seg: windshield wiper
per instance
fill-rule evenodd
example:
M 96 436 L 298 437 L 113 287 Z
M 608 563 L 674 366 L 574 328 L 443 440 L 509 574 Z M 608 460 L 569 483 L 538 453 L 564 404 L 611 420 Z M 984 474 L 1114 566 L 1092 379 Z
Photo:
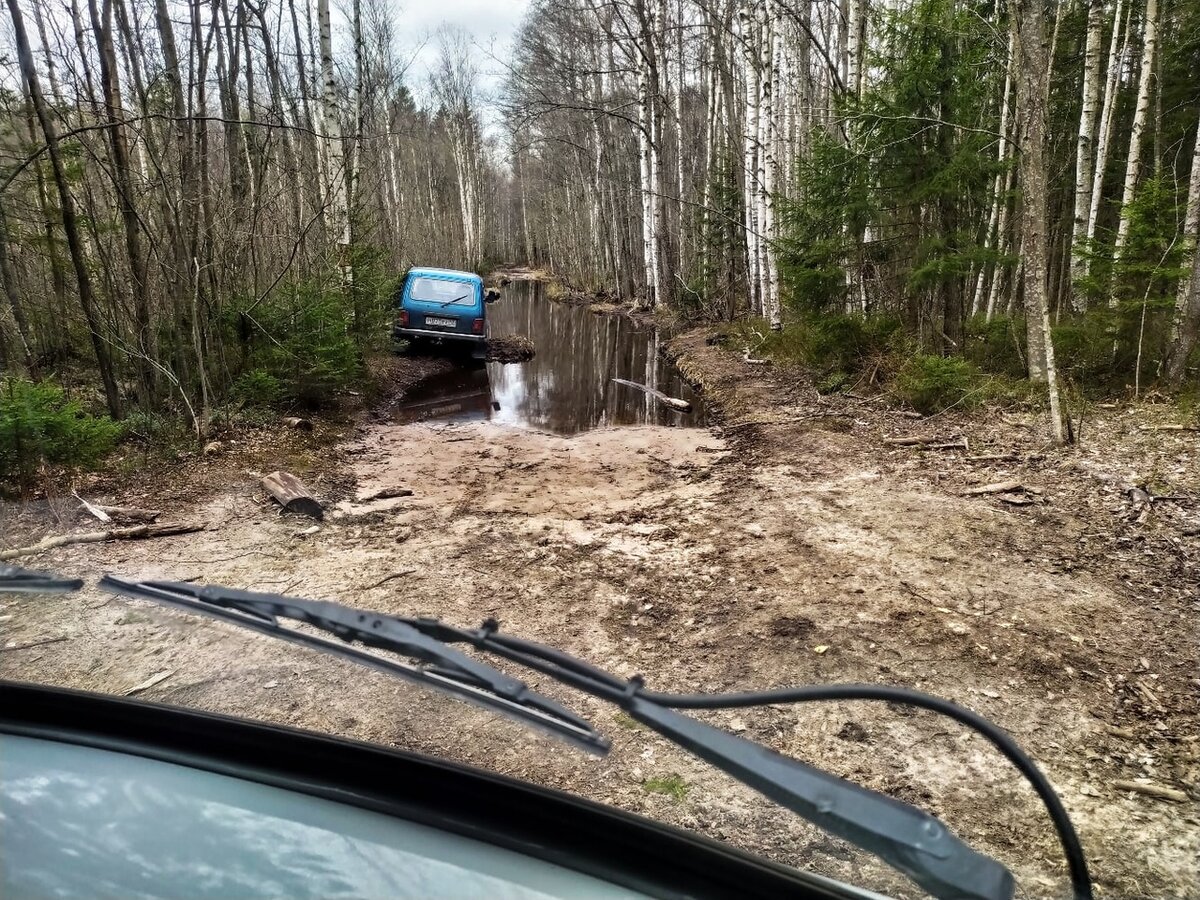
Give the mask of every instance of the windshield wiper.
M 457 303 L 468 298 L 471 294 L 467 294 L 453 299 L 440 304 L 440 308 L 444 308 L 452 304 Z
M 321 650 L 407 679 L 425 687 L 438 689 L 547 731 L 599 756 L 607 752 L 611 744 L 588 723 L 552 700 L 535 693 L 522 682 L 429 637 L 401 619 L 330 602 L 168 581 L 134 582 L 106 574 L 98 585 L 117 594 L 156 602 L 199 613 L 315 649 Z M 337 643 L 279 623 L 280 618 L 299 621 L 342 639 L 346 644 Z M 346 646 L 351 641 L 416 660 L 420 665 L 412 665 Z
M 61 578 L 49 573 L 30 570 L 4 564 L 0 564 L 0 593 L 62 593 L 76 591 L 84 585 L 82 579 L 73 579 Z
M 322 649 L 434 686 L 438 686 L 566 736 L 593 752 L 605 752 L 609 744 L 585 723 L 551 701 L 535 697 L 518 681 L 455 651 L 447 644 L 464 643 L 534 670 L 585 693 L 614 704 L 647 727 L 828 832 L 883 859 L 935 897 L 1010 900 L 1015 889 L 1012 875 L 1001 863 L 970 848 L 931 814 L 681 714 L 677 708 L 718 709 L 820 700 L 883 700 L 918 706 L 946 715 L 979 732 L 1019 768 L 1045 803 L 1067 855 L 1076 900 L 1092 898 L 1090 879 L 1079 839 L 1052 785 L 1005 732 L 968 710 L 926 694 L 902 688 L 868 685 L 832 685 L 733 695 L 676 695 L 647 692 L 640 677 L 624 680 L 554 648 L 500 633 L 491 619 L 478 629 L 463 629 L 432 619 L 387 616 L 326 602 L 169 582 L 133 582 L 105 575 L 99 585 L 115 592 L 196 611 L 311 647 Z M 426 668 L 404 666 L 279 625 L 276 617 L 294 618 L 339 636 L 433 664 Z

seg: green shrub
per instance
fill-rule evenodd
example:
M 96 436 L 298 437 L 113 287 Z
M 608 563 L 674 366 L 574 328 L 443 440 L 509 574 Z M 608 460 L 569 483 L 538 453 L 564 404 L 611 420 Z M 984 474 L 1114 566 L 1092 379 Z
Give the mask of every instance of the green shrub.
M 68 399 L 60 386 L 50 381 L 32 382 L 18 377 L 9 377 L 0 381 L 0 484 L 23 486 L 31 482 L 39 467 L 45 463 L 69 468 L 94 466 L 110 451 L 121 433 L 121 426 L 106 417 L 88 415 L 77 401 Z
M 977 315 L 966 323 L 964 356 L 971 362 L 987 372 L 1018 378 L 1025 377 L 1025 353 L 1026 327 L 1023 319 L 997 316 L 989 320 Z
M 980 385 L 980 375 L 975 367 L 963 358 L 918 354 L 909 358 L 900 369 L 894 384 L 894 393 L 918 411 L 927 414 L 943 411 L 949 407 L 965 405 L 971 397 L 977 395 Z
M 277 401 L 281 395 L 283 389 L 278 378 L 262 369 L 254 369 L 243 374 L 235 382 L 232 389 L 233 396 L 247 405 L 253 407 L 269 406 Z

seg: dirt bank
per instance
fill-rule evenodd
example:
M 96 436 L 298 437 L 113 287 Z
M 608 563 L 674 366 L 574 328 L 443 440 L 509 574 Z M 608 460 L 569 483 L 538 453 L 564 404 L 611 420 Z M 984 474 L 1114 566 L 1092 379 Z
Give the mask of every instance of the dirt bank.
M 913 420 L 869 402 L 819 397 L 809 382 L 742 363 L 692 331 L 673 343 L 681 368 L 724 412 L 724 425 L 710 429 L 643 427 L 591 431 L 569 438 L 484 423 L 393 425 L 382 412 L 336 440 L 317 435 L 310 449 L 257 447 L 253 459 L 199 460 L 169 481 L 122 482 L 122 495 L 210 525 L 204 533 L 155 542 L 66 547 L 25 561 L 69 574 L 183 578 L 320 597 L 469 624 L 494 615 L 506 629 L 563 647 L 624 675 L 642 673 L 660 689 L 713 690 L 841 681 L 910 684 L 964 703 L 1008 728 L 1049 773 L 1080 828 L 1103 897 L 1197 897 L 1200 839 L 1196 621 L 1200 608 L 1200 457 L 1194 432 L 1140 430 L 1168 421 L 1165 407 L 1113 409 L 1086 423 L 1082 449 L 1050 451 L 1037 419 L 996 414 Z M 5 600 L 4 643 L 64 636 L 62 643 L 0 653 L 0 676 L 120 693 L 164 670 L 172 675 L 143 694 L 149 699 L 229 712 L 438 753 L 577 792 L 729 840 L 782 860 L 909 897 L 916 893 L 886 869 L 787 816 L 604 707 L 570 699 L 614 739 L 610 757 L 596 761 L 461 704 L 434 699 L 384 677 L 255 635 L 89 590 L 70 598 Z M 996 753 L 944 720 L 878 705 L 841 704 L 714 715 L 709 720 L 929 809 L 1018 873 L 1024 897 L 1065 896 L 1063 863 L 1044 813 Z M 331 511 L 324 525 L 282 515 L 261 493 L 252 474 L 285 463 L 312 483 Z M 22 528 L 4 528 L 4 542 L 85 525 L 71 502 L 21 512 Z M 1169 803 L 1112 788 L 1115 780 L 1139 778 L 1191 793 L 1193 802 Z M 967 450 L 886 445 L 886 437 L 931 437 L 946 445 L 966 436 Z M 1019 505 L 970 488 L 1017 480 Z M 358 499 L 397 483 L 414 489 L 413 497 L 368 503 Z M 1167 499 L 1147 502 L 1123 489 L 1130 480 Z

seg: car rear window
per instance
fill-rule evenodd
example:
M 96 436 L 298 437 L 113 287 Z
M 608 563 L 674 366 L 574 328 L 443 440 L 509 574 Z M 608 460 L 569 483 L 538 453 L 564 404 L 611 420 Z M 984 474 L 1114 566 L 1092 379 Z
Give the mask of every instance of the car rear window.
M 418 277 L 413 280 L 409 296 L 414 300 L 436 302 L 448 305 L 462 305 L 471 306 L 475 305 L 475 285 L 465 282 L 423 277 Z

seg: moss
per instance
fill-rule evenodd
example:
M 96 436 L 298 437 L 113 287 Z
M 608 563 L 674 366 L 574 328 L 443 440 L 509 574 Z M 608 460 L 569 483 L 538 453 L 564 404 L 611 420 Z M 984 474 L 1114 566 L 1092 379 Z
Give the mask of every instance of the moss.
M 685 780 L 676 773 L 668 776 L 652 777 L 642 781 L 643 788 L 649 793 L 662 794 L 670 797 L 677 802 L 684 801 L 690 789 Z

